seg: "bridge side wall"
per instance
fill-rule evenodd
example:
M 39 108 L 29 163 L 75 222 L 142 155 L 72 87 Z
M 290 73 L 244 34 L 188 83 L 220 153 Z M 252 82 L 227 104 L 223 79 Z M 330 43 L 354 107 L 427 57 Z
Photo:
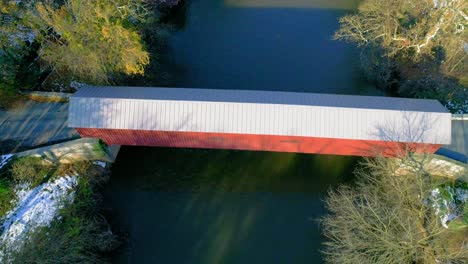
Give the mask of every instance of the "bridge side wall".
M 103 140 L 109 145 L 153 146 L 193 148 L 226 149 L 283 152 L 309 153 L 339 155 L 360 156 L 375 156 L 379 155 L 390 156 L 396 156 L 402 153 L 405 149 L 410 148 L 417 152 L 435 153 L 442 145 L 428 144 L 412 144 L 367 140 L 358 140 L 327 138 L 292 136 L 220 133 L 190 132 L 160 131 L 138 130 L 108 129 L 76 128 L 81 136 L 99 138 Z

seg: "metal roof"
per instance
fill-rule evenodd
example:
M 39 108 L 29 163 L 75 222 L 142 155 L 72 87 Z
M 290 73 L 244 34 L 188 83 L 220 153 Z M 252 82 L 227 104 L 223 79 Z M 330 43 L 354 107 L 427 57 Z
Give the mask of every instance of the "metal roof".
M 98 98 L 121 99 L 171 100 L 172 101 L 192 101 L 215 102 L 253 103 L 262 104 L 281 104 L 332 107 L 373 109 L 392 110 L 397 110 L 447 113 L 446 108 L 436 100 L 385 97 L 369 96 L 342 95 L 330 94 L 306 93 L 269 91 L 245 90 L 196 89 L 192 88 L 173 88 L 151 87 L 95 86 L 84 86 L 73 95 L 73 97 Z
M 336 138 L 442 144 L 449 144 L 451 132 L 451 115 L 438 101 L 430 100 L 361 96 L 240 90 L 189 89 L 183 88 L 102 87 L 101 87 L 83 87 L 70 98 L 69 127 L 146 130 L 207 132 L 278 135 Z

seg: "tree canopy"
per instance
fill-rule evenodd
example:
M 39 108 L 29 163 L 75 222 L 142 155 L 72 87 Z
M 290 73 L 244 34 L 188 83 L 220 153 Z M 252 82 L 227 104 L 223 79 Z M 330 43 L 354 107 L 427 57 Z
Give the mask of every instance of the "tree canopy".
M 132 20 L 136 21 L 139 17 L 139 12 L 142 6 L 138 1 L 110 0 L 95 1 L 91 0 L 74 0 L 66 1 L 64 5 L 56 7 L 51 3 L 38 3 L 35 8 L 33 23 L 37 33 L 40 37 L 41 46 L 39 52 L 40 58 L 58 72 L 70 73 L 74 77 L 84 81 L 99 83 L 107 82 L 109 73 L 121 72 L 128 75 L 144 73 L 144 68 L 149 62 L 149 55 L 146 51 L 140 36 L 132 24 Z
M 39 62 L 43 73 L 49 71 L 48 79 L 59 79 L 65 86 L 72 80 L 97 84 L 109 83 L 113 74 L 139 75 L 144 74 L 145 66 L 149 64 L 150 56 L 137 29 L 137 25 L 146 19 L 148 13 L 145 8 L 144 0 L 78 0 L 56 1 L 51 0 L 37 1 L 30 0 L 20 1 L 12 1 L 2 0 L 0 7 L 3 19 L 0 25 L 0 38 L 2 62 L 13 62 L 2 64 L 2 83 L 9 87 L 14 78 L 16 67 L 28 52 L 33 51 L 39 60 L 32 58 L 29 63 Z
M 366 0 L 360 6 L 357 13 L 345 16 L 340 19 L 340 28 L 335 34 L 334 38 L 356 43 L 361 46 L 372 45 L 378 46 L 384 50 L 386 55 L 390 57 L 398 56 L 417 61 L 424 56 L 433 56 L 435 49 L 443 49 L 442 71 L 447 75 L 460 76 L 466 73 L 467 55 L 467 33 L 465 29 L 468 21 L 468 2 L 464 0 Z

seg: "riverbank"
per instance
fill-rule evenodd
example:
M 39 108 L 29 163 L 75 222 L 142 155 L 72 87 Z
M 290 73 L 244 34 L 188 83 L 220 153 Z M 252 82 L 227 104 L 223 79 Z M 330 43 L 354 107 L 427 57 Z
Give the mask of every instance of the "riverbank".
M 2 168 L 0 168 L 0 203 L 1 207 L 0 214 L 0 262 L 14 263 L 47 262 L 57 262 L 72 263 L 83 262 L 94 263 L 106 261 L 106 254 L 118 245 L 118 241 L 104 218 L 100 215 L 100 190 L 109 179 L 109 169 L 112 161 L 107 154 L 110 151 L 97 140 L 82 139 L 74 142 L 65 143 L 43 149 L 33 150 L 13 155 L 2 156 Z M 50 153 L 56 154 L 52 160 Z M 59 154 L 66 152 L 67 156 Z

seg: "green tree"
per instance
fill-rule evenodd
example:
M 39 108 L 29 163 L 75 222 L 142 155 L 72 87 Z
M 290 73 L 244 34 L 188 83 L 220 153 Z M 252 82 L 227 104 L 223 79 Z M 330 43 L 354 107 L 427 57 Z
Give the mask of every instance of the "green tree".
M 322 219 L 324 234 L 327 238 L 325 252 L 326 260 L 331 263 L 467 263 L 468 259 L 468 228 L 457 230 L 443 227 L 437 214 L 429 199 L 434 185 L 434 179 L 425 171 L 424 160 L 418 160 L 410 157 L 399 161 L 381 158 L 366 160 L 365 164 L 357 170 L 357 181 L 354 187 L 344 186 L 330 192 L 325 204 L 331 213 Z M 400 167 L 404 163 L 405 173 L 396 173 Z

